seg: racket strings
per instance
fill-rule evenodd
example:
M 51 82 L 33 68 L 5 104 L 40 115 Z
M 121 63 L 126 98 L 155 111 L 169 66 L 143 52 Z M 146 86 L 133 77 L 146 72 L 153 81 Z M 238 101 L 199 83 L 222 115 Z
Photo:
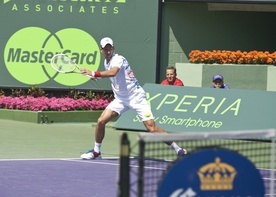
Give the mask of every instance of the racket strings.
M 54 69 L 55 70 L 59 73 L 75 73 L 82 74 L 79 67 L 78 66 L 73 59 L 64 54 L 56 54 L 51 60 L 51 64 Z M 95 80 L 90 79 L 90 80 L 99 91 L 101 88 L 101 87 L 97 81 L 97 79 Z M 91 78 L 91 76 L 87 75 L 88 78 Z
M 63 54 L 58 54 L 56 55 L 52 58 L 51 63 L 52 67 L 57 71 L 63 73 L 68 73 L 72 72 L 76 69 L 76 65 L 74 61 L 70 58 L 67 56 Z

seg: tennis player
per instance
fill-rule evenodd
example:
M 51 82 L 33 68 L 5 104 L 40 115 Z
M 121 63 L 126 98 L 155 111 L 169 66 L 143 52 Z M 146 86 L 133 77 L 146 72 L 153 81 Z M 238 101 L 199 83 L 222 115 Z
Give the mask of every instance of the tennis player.
M 109 121 L 122 114 L 128 110 L 131 109 L 135 110 L 138 115 L 143 122 L 147 130 L 152 133 L 166 133 L 166 131 L 158 127 L 155 123 L 150 107 L 147 102 L 145 92 L 138 82 L 127 60 L 122 56 L 115 53 L 113 39 L 106 37 L 101 40 L 100 44 L 100 48 L 101 52 L 105 57 L 104 63 L 105 71 L 98 71 L 94 72 L 87 69 L 82 68 L 80 69 L 83 74 L 91 76 L 91 79 L 104 78 L 110 78 L 111 84 L 115 99 L 110 103 L 102 113 L 98 119 L 97 124 L 95 130 L 95 141 L 94 148 L 79 156 L 83 159 L 97 159 L 101 158 L 101 147 L 105 134 L 105 126 Z M 180 147 L 174 142 L 166 142 L 175 152 L 178 155 L 183 155 L 188 154 L 186 150 Z

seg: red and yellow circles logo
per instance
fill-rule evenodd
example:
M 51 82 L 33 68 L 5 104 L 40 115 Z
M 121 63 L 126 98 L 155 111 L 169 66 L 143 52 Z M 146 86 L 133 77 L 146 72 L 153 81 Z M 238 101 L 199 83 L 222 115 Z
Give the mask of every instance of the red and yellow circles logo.
M 12 76 L 19 81 L 26 84 L 41 84 L 51 80 L 53 80 L 65 86 L 77 86 L 86 82 L 91 79 L 78 74 L 60 74 L 53 70 L 50 63 L 53 56 L 58 53 L 63 53 L 71 57 L 75 60 L 79 67 L 87 68 L 91 70 L 98 70 L 100 62 L 100 52 L 98 44 L 93 37 L 83 30 L 72 28 L 63 29 L 55 33 L 52 33 L 42 28 L 36 27 L 27 27 L 16 32 L 12 35 L 5 46 L 4 55 L 4 59 L 7 69 Z

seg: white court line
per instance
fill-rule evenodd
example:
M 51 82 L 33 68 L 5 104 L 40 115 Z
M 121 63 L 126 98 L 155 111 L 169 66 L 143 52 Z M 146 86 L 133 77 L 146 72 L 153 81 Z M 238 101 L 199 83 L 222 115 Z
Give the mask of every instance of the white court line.
M 263 170 L 272 171 L 276 171 L 276 169 L 270 169 L 260 168 L 256 168 L 259 170 Z
M 70 161 L 73 160 L 82 160 L 79 158 L 26 158 L 22 159 L 0 159 L 0 162 L 11 161 L 51 161 L 66 160 Z M 115 160 L 120 158 L 118 157 L 104 157 L 101 159 L 106 160 Z M 89 161 L 91 161 L 90 159 Z
M 119 157 L 102 157 L 102 159 L 92 160 L 85 160 L 78 158 L 35 158 L 17 159 L 0 159 L 0 162 L 20 161 L 66 161 L 71 162 L 88 163 L 100 164 L 111 165 L 118 166 L 121 164 L 117 163 L 108 163 L 103 161 L 106 160 L 119 160 Z M 144 168 L 147 169 L 163 170 L 167 170 L 166 168 L 162 168 L 150 167 L 145 166 Z M 128 165 L 131 167 L 139 168 L 139 166 L 137 165 Z M 131 157 L 130 159 L 132 159 Z
M 102 160 L 119 160 L 119 157 L 102 157 L 102 159 L 94 160 L 85 160 L 78 158 L 35 158 L 17 159 L 0 159 L 0 162 L 11 161 L 67 161 L 72 162 L 89 163 L 93 163 L 109 165 L 114 165 L 118 166 L 120 164 L 118 163 L 113 163 L 99 162 Z M 164 168 L 148 167 L 144 167 L 144 168 L 149 169 L 163 170 L 167 170 L 168 169 Z M 276 171 L 276 169 L 268 169 L 258 168 L 258 170 Z M 130 167 L 134 167 L 137 168 L 140 166 L 136 165 L 130 165 Z M 276 180 L 276 179 L 267 178 L 263 178 L 263 179 L 270 180 Z M 132 159 L 133 159 L 133 157 L 129 158 Z
M 49 160 L 50 161 L 54 160 L 58 161 L 56 160 L 67 159 L 80 159 L 78 158 L 25 158 L 23 159 L 0 159 L 0 162 L 11 161 L 45 161 Z
M 268 180 L 276 180 L 276 179 L 267 178 L 263 178 L 263 179 Z
M 117 163 L 116 164 L 114 163 L 109 163 L 101 162 L 100 163 L 101 159 L 95 160 L 75 160 L 65 159 L 61 159 L 65 161 L 76 162 L 92 163 L 101 164 L 111 165 L 115 165 L 119 166 L 121 164 Z M 147 166 L 143 168 L 148 169 L 163 170 L 168 170 L 165 168 L 161 168 L 151 167 L 147 167 Z M 131 167 L 139 168 L 139 166 L 137 165 L 128 165 Z M 102 158 L 103 160 L 105 159 L 103 158 Z
M 95 160 L 84 160 L 77 158 L 79 159 L 59 159 L 62 161 L 74 162 L 83 163 L 90 163 L 99 164 L 112 165 L 117 166 L 120 164 L 118 163 L 111 163 L 101 162 L 101 160 L 105 160 L 104 158 Z
M 83 160 L 79 158 L 38 158 L 20 159 L 0 159 L 0 162 L 20 161 L 64 161 L 71 162 L 88 163 L 100 164 L 111 165 L 117 166 L 120 165 L 115 163 L 99 162 L 102 160 L 114 160 L 119 158 L 117 157 L 104 157 L 104 158 L 96 160 Z

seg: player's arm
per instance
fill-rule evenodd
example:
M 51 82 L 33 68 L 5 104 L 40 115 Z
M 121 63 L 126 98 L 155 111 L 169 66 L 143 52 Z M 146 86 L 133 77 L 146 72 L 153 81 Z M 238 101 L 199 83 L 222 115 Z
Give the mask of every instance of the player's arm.
M 116 66 L 113 67 L 109 70 L 101 71 L 97 71 L 95 72 L 99 72 L 100 76 L 100 77 L 104 78 L 113 77 L 119 72 L 120 68 Z
M 116 66 L 112 67 L 110 70 L 102 71 L 91 71 L 87 69 L 80 69 L 82 73 L 82 74 L 87 75 L 89 75 L 92 79 L 95 78 L 102 78 L 113 77 L 119 72 L 120 68 Z

